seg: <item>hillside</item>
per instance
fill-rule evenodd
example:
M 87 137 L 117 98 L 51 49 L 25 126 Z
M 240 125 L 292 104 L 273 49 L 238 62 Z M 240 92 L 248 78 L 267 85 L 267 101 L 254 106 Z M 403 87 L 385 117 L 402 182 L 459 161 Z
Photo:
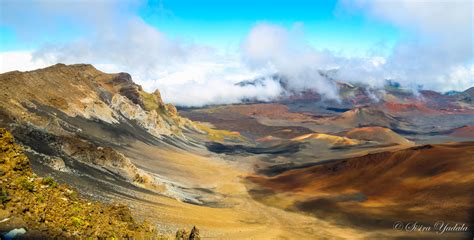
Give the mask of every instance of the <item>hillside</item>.
M 474 169 L 474 143 L 470 142 L 419 146 L 397 151 L 376 153 L 353 158 L 330 161 L 310 166 L 286 171 L 273 177 L 253 176 L 247 177 L 250 182 L 252 196 L 263 203 L 273 206 L 293 211 L 301 212 L 342 224 L 364 229 L 389 229 L 395 221 L 417 221 L 427 224 L 432 224 L 439 219 L 449 222 L 459 222 L 472 224 L 472 207 L 474 187 L 474 179 L 472 173 Z M 452 237 L 461 236 L 454 233 Z
M 79 195 L 77 191 L 66 185 L 60 185 L 50 177 L 41 178 L 32 172 L 28 158 L 24 155 L 21 147 L 14 143 L 12 135 L 4 129 L 0 127 L 0 170 L 1 194 L 0 198 L 2 206 L 0 217 L 2 221 L 0 225 L 0 232 L 4 233 L 16 228 L 26 228 L 26 232 L 22 237 L 30 239 L 46 238 L 51 239 L 82 239 L 90 237 L 97 238 L 129 238 L 142 239 L 147 238 L 160 239 L 155 228 L 148 223 L 137 223 L 133 218 L 129 209 L 123 205 L 108 205 L 85 199 Z
M 17 71 L 0 74 L 0 102 L 0 127 L 8 129 L 22 147 L 37 178 L 49 178 L 77 189 L 84 196 L 91 200 L 105 202 L 119 201 L 123 204 L 129 206 L 140 219 L 150 219 L 154 213 L 141 211 L 143 201 L 148 202 L 147 198 L 159 198 L 152 203 L 158 204 L 164 201 L 182 201 L 202 205 L 211 200 L 201 195 L 204 181 L 202 175 L 207 165 L 199 162 L 200 155 L 204 150 L 202 139 L 215 138 L 216 133 L 224 139 L 229 133 L 204 127 L 180 116 L 173 105 L 163 103 L 159 92 L 148 93 L 135 83 L 127 73 L 108 74 L 97 70 L 92 65 L 82 64 L 70 65 L 58 64 L 53 66 L 28 72 Z M 157 226 L 157 222 L 168 224 L 159 229 L 172 234 L 182 226 L 192 227 L 194 220 L 181 224 L 153 216 L 152 225 Z
M 0 88 L 2 92 L 0 99 L 3 103 L 0 107 L 0 126 L 9 129 L 22 145 L 26 146 L 26 152 L 32 160 L 33 166 L 40 174 L 57 173 L 59 178 L 78 187 L 87 187 L 98 180 L 105 183 L 97 187 L 113 190 L 117 184 L 128 189 L 134 186 L 142 187 L 160 192 L 164 191 L 163 183 L 157 182 L 150 172 L 139 168 L 123 148 L 133 143 L 140 143 L 167 146 L 177 151 L 197 147 L 184 133 L 207 134 L 202 128 L 185 118 L 180 117 L 173 105 L 163 103 L 158 90 L 151 94 L 147 93 L 138 85 L 133 82 L 130 75 L 126 73 L 110 74 L 100 72 L 91 65 L 82 64 L 72 65 L 58 64 L 50 67 L 28 72 L 9 72 L 0 75 Z M 90 194 L 98 198 L 104 192 L 90 187 Z M 77 172 L 90 177 L 77 179 Z
M 349 131 L 345 135 L 346 137 L 355 139 L 371 141 L 375 141 L 384 144 L 393 144 L 408 145 L 413 144 L 409 140 L 387 128 L 379 127 L 363 127 L 361 128 L 355 128 Z

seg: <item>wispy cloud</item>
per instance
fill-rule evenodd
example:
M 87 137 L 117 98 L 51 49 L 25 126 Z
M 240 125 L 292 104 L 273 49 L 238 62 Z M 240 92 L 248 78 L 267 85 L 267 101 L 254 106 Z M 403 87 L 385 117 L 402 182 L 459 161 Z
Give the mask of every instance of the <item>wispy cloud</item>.
M 392 24 L 404 31 L 405 35 L 396 45 L 392 52 L 387 58 L 385 64 L 381 65 L 381 76 L 395 79 L 406 85 L 421 85 L 425 88 L 443 91 L 455 89 L 462 90 L 474 85 L 474 34 L 474 24 L 473 20 L 474 2 L 470 0 L 461 0 L 445 1 L 441 0 L 427 1 L 411 1 L 407 0 L 395 1 L 374 0 L 370 1 L 365 0 L 349 1 L 344 0 L 340 2 L 340 7 L 349 11 L 362 13 L 378 21 L 384 21 Z
M 249 66 L 256 68 L 269 68 L 288 77 L 289 88 L 295 90 L 312 89 L 317 91 L 327 97 L 336 99 L 338 94 L 337 89 L 334 84 L 321 76 L 318 71 L 328 69 L 336 68 L 338 60 L 333 54 L 327 51 L 319 51 L 310 46 L 303 37 L 303 30 L 301 24 L 296 24 L 289 30 L 277 25 L 266 23 L 259 23 L 251 29 L 249 33 L 242 43 L 242 50 L 244 59 Z

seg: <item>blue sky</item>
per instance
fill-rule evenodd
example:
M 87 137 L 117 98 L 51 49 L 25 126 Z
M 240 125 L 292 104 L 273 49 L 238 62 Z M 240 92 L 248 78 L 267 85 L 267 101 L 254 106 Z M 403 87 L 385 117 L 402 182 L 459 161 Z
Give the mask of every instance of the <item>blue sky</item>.
M 400 34 L 396 28 L 388 24 L 368 18 L 360 14 L 350 13 L 340 8 L 337 1 L 332 0 L 322 1 L 295 0 L 259 1 L 246 0 L 242 1 L 233 0 L 229 1 L 208 0 L 204 1 L 191 1 L 180 0 L 176 1 L 153 1 L 139 11 L 141 17 L 154 26 L 172 35 L 188 37 L 195 40 L 225 47 L 229 43 L 234 44 L 239 42 L 257 22 L 270 22 L 290 27 L 297 23 L 302 23 L 307 40 L 317 48 L 326 48 L 336 51 L 343 51 L 349 54 L 354 53 L 364 53 L 375 45 L 383 42 L 389 47 L 393 46 Z
M 399 37 L 400 31 L 392 25 L 368 18 L 361 14 L 351 13 L 340 8 L 337 1 L 306 1 L 300 0 L 292 1 L 284 0 L 274 1 L 264 0 L 260 1 L 240 0 L 223 1 L 211 0 L 200 1 L 172 0 L 142 2 L 127 8 L 118 9 L 125 14 L 136 15 L 152 26 L 172 37 L 225 49 L 236 47 L 254 25 L 260 22 L 270 22 L 290 28 L 296 24 L 302 25 L 307 41 L 318 49 L 328 49 L 350 55 L 365 54 L 375 46 L 383 44 L 388 48 L 392 47 Z M 86 36 L 90 34 L 81 22 L 64 15 L 57 14 L 48 24 L 51 29 L 47 30 L 43 35 L 38 34 L 35 38 L 23 36 L 21 30 L 15 28 L 16 26 L 3 21 L 0 28 L 1 36 L 1 51 L 28 50 L 37 48 L 46 43 L 67 41 Z M 23 23 L 34 26 L 43 16 L 37 13 L 32 13 L 33 9 L 22 16 Z M 19 1 L 16 5 L 27 4 L 26 1 Z M 15 2 L 3 2 L 2 5 L 15 4 Z M 8 9 L 1 10 L 3 15 L 7 14 Z M 46 30 L 46 25 L 37 27 Z M 91 1 L 78 1 L 87 4 Z
M 291 87 L 316 90 L 330 98 L 337 96 L 337 89 L 318 77 L 318 70 L 337 69 L 339 80 L 362 83 L 380 87 L 388 79 L 398 81 L 402 86 L 415 89 L 419 87 L 439 91 L 464 90 L 474 85 L 474 1 L 470 0 L 324 0 L 252 0 L 187 0 L 136 1 L 126 0 L 0 0 L 0 72 L 36 69 L 60 62 L 68 64 L 89 63 L 106 72 L 128 71 L 148 92 L 159 87 L 165 100 L 180 105 L 198 106 L 206 104 L 239 102 L 243 98 L 256 97 L 264 101 L 278 95 L 280 90 L 276 86 L 260 89 L 236 89 L 233 83 L 278 72 L 288 76 Z

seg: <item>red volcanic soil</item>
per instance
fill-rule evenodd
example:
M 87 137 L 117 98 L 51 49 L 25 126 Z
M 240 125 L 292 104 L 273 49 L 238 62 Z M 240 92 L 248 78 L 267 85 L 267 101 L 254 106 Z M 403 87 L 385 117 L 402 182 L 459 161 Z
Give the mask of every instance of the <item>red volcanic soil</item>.
M 474 138 L 474 125 L 468 125 L 470 126 L 465 126 L 460 128 L 454 129 L 452 133 L 450 134 L 451 136 L 467 138 Z
M 413 144 L 410 141 L 387 128 L 379 127 L 365 127 L 361 128 L 357 128 L 353 129 L 346 133 L 346 137 L 354 139 L 370 141 L 376 141 L 380 143 L 397 144 Z
M 424 100 L 412 99 L 408 102 L 404 103 L 392 102 L 384 102 L 382 106 L 384 110 L 393 113 L 391 114 L 402 113 L 421 113 L 426 115 L 445 114 L 474 114 L 474 109 L 469 107 L 464 107 L 455 102 L 452 101 L 443 96 L 437 99 L 433 98 L 427 98 Z
M 418 112 L 426 114 L 442 114 L 442 111 L 440 111 L 433 109 L 429 108 L 423 104 L 419 102 L 406 103 L 386 102 L 383 104 L 383 108 L 393 113 L 399 113 L 414 112 Z
M 438 220 L 460 222 L 469 224 L 473 220 L 474 206 L 474 142 L 459 143 L 419 146 L 393 152 L 386 152 L 371 154 L 360 157 L 333 161 L 299 169 L 290 170 L 273 177 L 253 176 L 247 178 L 257 187 L 249 191 L 254 198 L 265 203 L 288 202 L 288 198 L 292 199 L 293 203 L 288 209 L 296 211 L 303 211 L 319 217 L 364 228 L 377 226 L 391 229 L 391 224 L 396 221 L 406 221 L 433 222 Z

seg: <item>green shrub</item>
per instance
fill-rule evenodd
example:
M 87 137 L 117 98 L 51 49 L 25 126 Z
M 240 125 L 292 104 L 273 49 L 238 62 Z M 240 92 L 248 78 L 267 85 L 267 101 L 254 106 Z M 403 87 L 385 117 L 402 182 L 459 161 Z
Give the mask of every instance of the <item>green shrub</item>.
M 42 183 L 42 184 L 47 185 L 54 188 L 55 187 L 58 185 L 57 182 L 55 182 L 53 178 L 49 176 L 45 178 L 43 178 Z
M 35 188 L 34 184 L 31 182 L 25 177 L 22 177 L 18 179 L 17 182 L 18 185 L 25 190 L 28 190 L 29 192 L 33 192 Z
M 8 194 L 6 190 L 2 188 L 0 191 L 0 203 L 3 204 L 9 201 L 9 199 Z
M 75 216 L 71 217 L 72 224 L 76 227 L 79 227 L 83 225 L 83 220 L 81 218 L 77 217 L 73 217 Z

